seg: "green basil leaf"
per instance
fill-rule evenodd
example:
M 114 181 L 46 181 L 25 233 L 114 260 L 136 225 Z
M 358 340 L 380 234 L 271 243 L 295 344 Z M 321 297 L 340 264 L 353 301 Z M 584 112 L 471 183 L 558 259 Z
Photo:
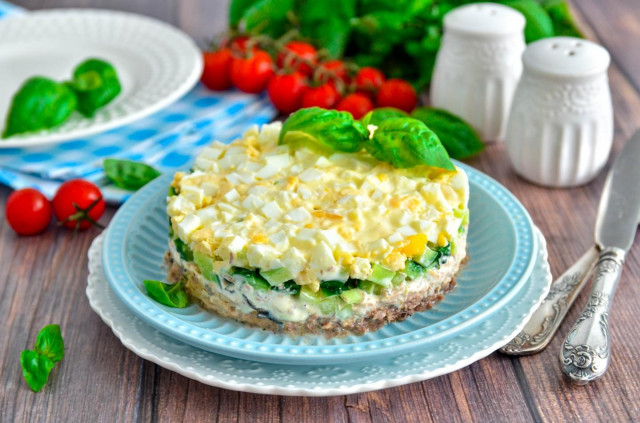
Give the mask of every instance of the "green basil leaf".
M 379 160 L 388 162 L 397 168 L 407 168 L 419 165 L 423 165 L 450 170 L 456 170 L 442 144 L 435 133 L 419 120 L 411 118 L 391 118 L 382 122 L 375 131 L 372 137 L 364 144 L 367 151 Z
M 35 392 L 39 392 L 44 386 L 47 383 L 49 375 L 55 364 L 50 358 L 45 355 L 39 354 L 35 351 L 31 350 L 23 350 L 20 356 L 20 362 L 25 380 L 31 389 Z
M 273 290 L 286 293 L 290 295 L 298 295 L 300 294 L 301 286 L 296 283 L 293 281 L 285 281 L 282 286 L 271 286 L 270 290 Z
M 368 132 L 362 123 L 355 121 L 350 113 L 324 109 L 316 107 L 297 110 L 284 122 L 280 135 L 279 144 L 290 144 L 293 148 L 306 147 L 322 154 L 330 155 L 336 151 L 347 152 L 356 152 L 362 149 L 363 143 L 368 136 Z
M 346 290 L 349 289 L 346 282 L 340 281 L 325 281 L 320 283 L 320 287 L 324 295 L 328 297 L 339 295 Z
M 526 24 L 524 32 L 526 42 L 529 43 L 540 39 L 554 36 L 553 24 L 549 15 L 540 4 L 533 0 L 503 0 L 502 4 L 510 7 L 522 13 L 526 19 Z
M 256 3 L 260 0 L 231 0 L 229 8 L 229 23 L 231 27 L 236 27 L 242 18 L 245 12 Z
M 66 84 L 75 92 L 78 99 L 78 111 L 86 117 L 92 117 L 98 109 L 103 107 L 114 99 L 121 91 L 121 86 L 115 68 L 109 63 L 103 60 L 92 58 L 83 62 L 74 69 L 73 79 Z
M 44 77 L 34 77 L 27 80 L 12 98 L 10 109 L 6 119 L 6 123 L 2 138 L 7 138 L 18 134 L 52 128 L 63 123 L 76 108 L 77 100 L 73 92 L 66 86 Z
M 312 40 L 319 46 L 325 49 L 333 57 L 341 57 L 346 49 L 351 33 L 351 27 L 350 20 L 356 15 L 356 4 L 355 0 L 325 0 L 321 1 L 303 1 L 298 3 L 299 7 L 298 13 L 300 20 L 300 30 L 302 34 Z
M 149 296 L 156 301 L 167 306 L 177 308 L 185 308 L 188 304 L 188 297 L 182 286 L 182 282 L 178 282 L 173 284 L 168 284 L 155 280 L 144 280 L 144 286 Z
M 367 113 L 361 120 L 361 121 L 365 127 L 372 125 L 378 126 L 387 119 L 397 117 L 409 117 L 409 114 L 399 109 L 391 107 L 386 107 L 382 108 L 375 109 Z
M 106 176 L 117 186 L 123 189 L 131 191 L 136 191 L 162 174 L 152 167 L 144 163 L 126 160 L 112 159 L 105 159 L 103 165 Z
M 47 325 L 38 333 L 35 345 L 35 351 L 39 354 L 46 356 L 54 363 L 61 361 L 64 357 L 64 341 L 61 334 L 60 326 L 56 324 L 50 324 L 52 325 Z
M 246 31 L 256 33 L 264 33 L 276 37 L 282 35 L 285 31 L 285 26 L 288 12 L 293 8 L 293 0 L 259 0 L 249 7 L 243 15 L 242 20 L 244 23 Z
M 429 128 L 435 132 L 448 153 L 450 157 L 457 159 L 465 159 L 475 155 L 484 150 L 485 146 L 476 133 L 467 123 L 458 117 L 444 110 L 424 107 L 419 107 L 413 111 L 412 116 L 426 124 Z
M 565 0 L 544 0 L 541 4 L 544 9 L 549 15 L 553 23 L 555 36 L 568 36 L 580 38 L 584 38 L 584 36 L 576 24 L 573 18 L 570 7 Z

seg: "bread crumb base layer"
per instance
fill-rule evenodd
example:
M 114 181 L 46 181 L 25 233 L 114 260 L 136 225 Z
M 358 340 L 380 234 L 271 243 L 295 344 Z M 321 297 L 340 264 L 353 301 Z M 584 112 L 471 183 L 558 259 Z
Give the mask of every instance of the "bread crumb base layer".
M 326 316 L 312 315 L 306 320 L 299 322 L 282 322 L 271 320 L 265 312 L 253 311 L 248 313 L 238 310 L 235 304 L 224 297 L 205 288 L 194 273 L 185 271 L 181 265 L 173 260 L 171 255 L 168 251 L 165 255 L 165 260 L 169 268 L 169 281 L 174 282 L 183 280 L 185 290 L 192 300 L 196 300 L 207 310 L 215 313 L 223 317 L 232 319 L 248 325 L 279 333 L 287 334 L 293 337 L 304 335 L 321 335 L 329 338 L 353 335 L 362 335 L 368 332 L 375 331 L 389 323 L 403 321 L 415 313 L 430 309 L 456 286 L 455 276 L 443 283 L 430 295 L 424 297 L 424 292 L 417 292 L 409 294 L 401 305 L 393 304 L 384 304 L 362 316 L 354 316 L 341 320 L 334 316 Z M 459 263 L 466 262 L 466 258 Z

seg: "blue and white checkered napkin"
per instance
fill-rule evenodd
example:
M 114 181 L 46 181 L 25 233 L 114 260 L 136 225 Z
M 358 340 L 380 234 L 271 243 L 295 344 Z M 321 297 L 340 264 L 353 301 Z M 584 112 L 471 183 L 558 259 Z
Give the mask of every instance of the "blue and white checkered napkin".
M 106 158 L 119 158 L 140 161 L 150 164 L 162 172 L 171 172 L 188 167 L 202 147 L 216 140 L 229 143 L 252 125 L 266 123 L 275 117 L 276 112 L 264 95 L 257 96 L 234 92 L 214 93 L 199 85 L 180 100 L 161 111 L 129 125 L 97 135 L 55 145 L 24 149 L 17 148 L 0 149 L 0 182 L 15 188 L 35 187 L 51 198 L 62 181 L 77 178 L 83 178 L 93 181 L 102 187 L 104 198 L 111 203 L 121 203 L 132 193 L 118 189 L 107 182 L 102 169 L 102 161 Z M 0 18 L 12 13 L 19 13 L 21 9 L 0 0 Z

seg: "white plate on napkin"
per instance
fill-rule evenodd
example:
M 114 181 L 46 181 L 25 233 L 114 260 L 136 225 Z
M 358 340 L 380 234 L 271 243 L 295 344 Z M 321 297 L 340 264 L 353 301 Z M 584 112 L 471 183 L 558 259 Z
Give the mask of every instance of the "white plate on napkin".
M 81 10 L 67 9 L 42 11 L 16 15 L 0 21 L 0 128 L 4 127 L 12 96 L 27 78 L 38 75 L 61 81 L 70 79 L 73 68 L 86 59 L 94 57 L 104 59 L 114 65 L 121 81 L 122 91 L 119 96 L 88 120 L 76 112 L 63 124 L 55 128 L 0 140 L 0 148 L 40 146 L 84 137 L 124 125 L 149 115 L 174 102 L 194 86 L 202 73 L 202 59 L 200 51 L 188 36 L 174 27 L 153 19 L 134 14 L 102 10 Z

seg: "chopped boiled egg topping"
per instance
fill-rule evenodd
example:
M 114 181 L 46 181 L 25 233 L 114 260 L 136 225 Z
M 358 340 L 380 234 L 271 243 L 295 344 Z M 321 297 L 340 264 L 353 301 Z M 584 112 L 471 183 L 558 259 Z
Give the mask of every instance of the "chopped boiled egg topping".
M 243 137 L 228 145 L 216 142 L 203 150 L 196 160 L 192 173 L 177 173 L 171 185 L 177 194 L 168 198 L 167 210 L 174 233 L 194 250 L 212 257 L 218 269 L 232 266 L 268 270 L 285 267 L 299 284 L 316 286 L 323 280 L 367 279 L 372 271 L 372 264 L 378 263 L 393 271 L 403 269 L 407 259 L 422 253 L 429 242 L 443 247 L 455 238 L 466 214 L 468 199 L 468 181 L 463 169 L 452 172 L 421 166 L 405 169 L 397 169 L 364 153 L 339 153 L 326 157 L 305 148 L 292 149 L 287 145 L 277 145 L 281 124 L 273 123 L 247 131 Z

